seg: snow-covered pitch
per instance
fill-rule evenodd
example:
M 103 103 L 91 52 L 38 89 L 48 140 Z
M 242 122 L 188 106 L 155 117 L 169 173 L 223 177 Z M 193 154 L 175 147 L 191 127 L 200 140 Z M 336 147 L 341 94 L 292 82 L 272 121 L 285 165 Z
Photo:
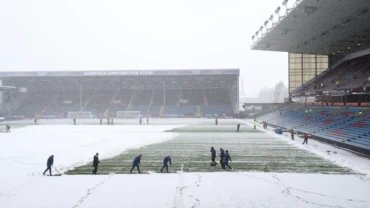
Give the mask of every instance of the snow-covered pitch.
M 161 174 L 157 173 L 147 174 L 63 175 L 59 177 L 49 177 L 41 175 L 46 167 L 47 157 L 54 153 L 55 159 L 54 166 L 58 171 L 63 173 L 76 167 L 90 163 L 94 154 L 99 151 L 101 160 L 114 157 L 124 152 L 128 152 L 158 143 L 175 141 L 182 133 L 169 130 L 198 124 L 207 125 L 214 125 L 214 120 L 206 119 L 153 119 L 151 125 L 140 125 L 133 123 L 129 125 L 96 125 L 74 125 L 69 121 L 64 123 L 55 121 L 54 125 L 42 125 L 47 123 L 40 120 L 40 125 L 28 125 L 32 122 L 18 122 L 19 128 L 12 128 L 10 133 L 0 133 L 0 207 L 51 207 L 55 208 L 64 207 L 141 207 L 285 207 L 370 207 L 370 160 L 340 149 L 310 140 L 307 146 L 301 145 L 302 140 L 290 141 L 288 135 L 277 136 L 270 131 L 261 130 L 263 135 L 279 141 L 279 145 L 285 144 L 302 151 L 308 151 L 332 164 L 351 170 L 351 174 L 284 173 L 251 171 L 247 172 L 180 172 L 173 174 Z M 232 125 L 245 122 L 237 120 L 219 120 L 219 128 L 227 128 L 223 125 Z M 238 155 L 232 155 L 233 162 L 238 163 Z M 203 136 L 205 132 L 197 131 L 192 134 Z M 248 136 L 248 131 L 238 134 Z M 250 125 L 250 121 L 245 124 Z

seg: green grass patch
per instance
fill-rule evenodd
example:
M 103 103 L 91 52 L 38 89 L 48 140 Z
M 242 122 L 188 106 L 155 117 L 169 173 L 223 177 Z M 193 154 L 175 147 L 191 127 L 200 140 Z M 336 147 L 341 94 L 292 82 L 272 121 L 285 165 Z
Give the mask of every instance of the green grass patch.
M 225 150 L 229 150 L 232 160 L 229 165 L 236 171 L 284 172 L 305 173 L 344 174 L 352 174 L 353 172 L 349 169 L 338 166 L 308 151 L 297 148 L 280 139 L 274 138 L 267 134 L 244 125 L 241 129 L 242 133 L 235 133 L 236 127 L 229 125 L 223 126 L 198 125 L 200 126 L 190 126 L 173 129 L 172 132 L 177 132 L 180 134 L 175 138 L 165 142 L 148 145 L 137 149 L 128 150 L 119 155 L 108 159 L 102 160 L 99 166 L 98 174 L 106 174 L 110 173 L 123 174 L 128 174 L 132 166 L 133 159 L 139 154 L 143 155 L 140 167 L 142 172 L 150 171 L 159 172 L 162 165 L 163 158 L 167 155 L 171 155 L 172 159 L 172 165 L 168 168 L 172 172 L 180 171 L 183 165 L 183 172 L 215 172 L 222 171 L 219 166 L 213 167 L 210 166 L 211 158 L 210 147 L 214 146 L 218 153 L 220 146 Z M 91 174 L 92 168 L 91 163 L 76 168 L 67 172 L 66 174 Z M 218 156 L 215 160 L 219 160 Z

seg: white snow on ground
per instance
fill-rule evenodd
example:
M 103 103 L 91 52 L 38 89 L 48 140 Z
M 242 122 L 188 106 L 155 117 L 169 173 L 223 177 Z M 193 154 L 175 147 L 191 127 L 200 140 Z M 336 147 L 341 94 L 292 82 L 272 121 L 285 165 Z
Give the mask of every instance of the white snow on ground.
M 23 128 L 15 129 L 9 134 L 5 133 L 0 134 L 0 166 L 2 171 L 0 171 L 0 206 L 4 201 L 17 195 L 18 190 L 26 188 L 25 186 L 37 180 L 33 175 L 40 175 L 46 167 L 46 161 L 49 156 L 53 154 L 55 156 L 54 165 L 59 171 L 65 171 L 69 168 L 91 162 L 95 153 L 99 151 L 100 159 L 114 156 L 129 148 L 137 148 L 141 146 L 158 142 L 163 142 L 176 136 L 176 133 L 164 133 L 165 130 L 174 128 L 179 126 L 122 126 L 98 126 L 47 125 L 43 126 L 28 126 Z M 63 185 L 68 185 L 71 189 L 78 188 L 71 183 Z M 49 186 L 48 191 L 56 190 Z M 37 188 L 37 186 L 32 186 L 28 188 Z M 31 195 L 35 191 L 30 191 Z
M 240 172 L 204 173 L 151 174 L 117 175 L 82 175 L 74 176 L 64 175 L 60 177 L 47 177 L 40 175 L 45 169 L 47 157 L 51 154 L 55 154 L 55 166 L 61 170 L 90 161 L 95 152 L 99 152 L 102 158 L 112 156 L 121 152 L 125 149 L 163 141 L 173 138 L 177 134 L 161 132 L 167 129 L 171 129 L 177 126 L 76 126 L 54 126 L 31 126 L 23 128 L 15 129 L 9 134 L 0 134 L 0 207 L 17 207 L 89 208 L 94 207 L 98 208 L 107 207 L 113 208 L 130 207 L 153 207 L 157 208 L 176 207 L 269 207 L 370 207 L 370 179 L 368 175 L 341 175 L 309 174 Z M 311 139 L 308 146 L 303 147 L 313 151 L 315 147 Z M 355 155 L 351 156 L 358 159 L 362 158 Z M 346 155 L 337 153 L 346 159 Z

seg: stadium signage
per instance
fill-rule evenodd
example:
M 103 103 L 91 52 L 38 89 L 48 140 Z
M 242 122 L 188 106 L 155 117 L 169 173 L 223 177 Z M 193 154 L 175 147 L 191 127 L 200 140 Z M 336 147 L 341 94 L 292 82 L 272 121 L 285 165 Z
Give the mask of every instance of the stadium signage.
M 309 95 L 316 95 L 316 92 L 306 92 L 305 94 L 306 96 Z
M 84 75 L 87 76 L 114 76 L 131 75 L 152 75 L 154 74 L 153 71 L 97 71 L 95 72 L 84 72 Z
M 45 72 L 47 71 L 41 72 L 0 72 L 0 77 L 37 77 L 67 77 L 98 76 L 140 76 L 163 75 L 211 75 L 230 74 L 239 75 L 240 72 L 239 69 L 218 69 L 210 70 L 204 69 L 206 70 L 128 70 L 106 71 L 51 71 Z
M 336 95 L 338 96 L 348 94 L 351 92 L 348 90 L 331 90 L 330 93 L 332 95 Z
M 37 72 L 39 76 L 46 76 L 47 74 L 47 72 Z
M 323 91 L 323 94 L 329 95 L 330 93 L 330 91 Z

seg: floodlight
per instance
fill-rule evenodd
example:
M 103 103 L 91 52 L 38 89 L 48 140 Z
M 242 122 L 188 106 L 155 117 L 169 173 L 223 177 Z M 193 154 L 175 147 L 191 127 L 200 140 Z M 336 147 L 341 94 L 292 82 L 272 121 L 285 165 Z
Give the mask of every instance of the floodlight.
M 282 3 L 282 5 L 286 6 L 289 0 L 284 0 Z
M 254 34 L 252 37 L 252 40 L 254 40 L 255 36 Z
M 269 21 L 267 19 L 264 23 L 264 26 L 267 27 Z
M 273 13 L 269 18 L 270 21 L 272 21 L 274 17 Z
M 259 30 L 262 34 L 263 27 L 262 25 L 259 29 Z
M 275 14 L 279 14 L 281 8 L 279 7 L 275 10 Z

